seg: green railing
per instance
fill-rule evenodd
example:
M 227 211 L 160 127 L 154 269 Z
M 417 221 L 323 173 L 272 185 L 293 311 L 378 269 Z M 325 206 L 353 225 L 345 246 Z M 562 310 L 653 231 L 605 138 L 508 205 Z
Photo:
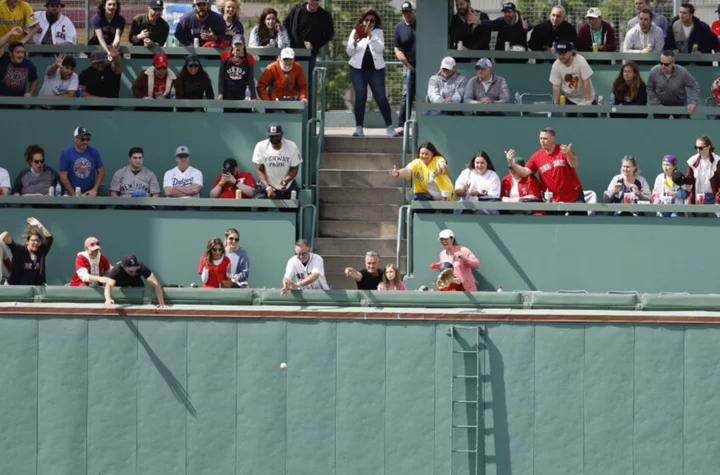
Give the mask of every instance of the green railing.
M 218 209 L 246 209 L 250 208 L 263 209 L 290 210 L 298 211 L 298 200 L 244 199 L 237 200 L 213 198 L 190 198 L 186 199 L 170 198 L 155 198 L 95 197 L 75 197 L 65 196 L 61 197 L 0 195 L 0 205 L 17 206 L 59 206 L 73 207 L 77 206 L 90 207 L 101 207 L 132 206 L 133 208 L 144 207 L 155 209 L 164 207 L 175 208 L 179 206 L 201 210 L 205 210 L 209 208 Z
M 507 59 L 519 59 L 548 60 L 553 61 L 558 58 L 555 53 L 543 51 L 507 51 L 485 50 L 447 50 L 447 55 L 452 57 L 458 61 L 473 61 L 483 57 L 492 59 L 496 58 Z M 611 52 L 578 52 L 590 62 L 595 61 L 604 61 L 613 60 L 617 61 L 628 60 L 636 62 L 652 62 L 657 63 L 660 57 L 660 53 L 633 53 Z M 676 62 L 681 63 L 685 62 L 705 64 L 716 62 L 720 62 L 720 53 L 716 54 L 675 54 L 675 58 Z
M 195 54 L 201 57 L 218 57 L 223 53 L 223 49 L 185 46 L 175 47 L 157 47 L 149 48 L 138 46 L 121 46 L 119 50 L 121 54 L 137 55 L 144 56 L 153 55 L 159 53 L 164 53 L 170 58 L 175 58 L 184 57 L 190 54 Z M 92 45 L 38 45 L 28 44 L 25 48 L 30 57 L 34 53 L 89 53 L 95 51 L 103 51 L 102 46 Z M 273 60 L 279 56 L 281 50 L 277 48 L 262 48 L 248 47 L 247 51 L 257 57 L 260 58 Z M 296 60 L 303 61 L 308 60 L 311 55 L 309 50 L 305 49 L 294 49 Z

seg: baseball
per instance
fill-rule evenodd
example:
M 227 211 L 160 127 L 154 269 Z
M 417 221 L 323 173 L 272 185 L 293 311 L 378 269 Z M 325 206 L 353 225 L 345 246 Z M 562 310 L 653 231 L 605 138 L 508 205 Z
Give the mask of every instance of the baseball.
M 284 370 L 287 369 L 287 364 L 284 362 L 283 362 L 280 364 L 280 368 Z

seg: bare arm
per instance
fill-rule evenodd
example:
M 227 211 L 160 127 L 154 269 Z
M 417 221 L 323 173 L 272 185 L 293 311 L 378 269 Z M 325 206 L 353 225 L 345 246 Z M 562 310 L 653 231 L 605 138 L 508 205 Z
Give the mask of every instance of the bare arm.
M 1 240 L 7 244 L 10 244 L 12 241 L 12 239 L 9 233 L 9 232 L 6 231 L 1 234 L 0 235 L 0 240 Z
M 567 145 L 561 145 L 561 151 L 568 157 L 568 162 L 573 169 L 577 169 L 579 165 L 579 161 L 576 155 L 572 149 L 572 143 Z
M 408 178 L 412 177 L 413 173 L 409 168 L 403 168 L 398 170 L 396 166 L 394 166 L 392 170 L 388 173 L 392 176 L 398 178 L 396 177 Z
M 592 86 L 590 77 L 587 79 L 583 80 L 585 105 L 590 105 L 591 103 L 591 96 L 590 98 L 591 90 Z
M 414 71 L 415 69 L 409 62 L 406 57 L 403 50 L 399 48 L 395 47 L 394 50 L 396 57 L 399 61 L 403 63 L 403 65 L 411 71 Z
M 164 190 L 166 197 L 180 197 L 185 196 L 185 193 L 181 191 L 182 190 L 178 187 L 165 187 Z
M 156 296 L 158 303 L 158 308 L 166 308 L 166 303 L 165 305 L 164 297 L 161 285 L 153 273 L 147 279 L 148 283 L 154 288 Z
M 351 278 L 358 282 L 362 279 L 362 274 L 358 271 L 352 267 L 348 267 L 345 269 L 345 273 L 348 278 Z
M 561 90 L 559 85 L 553 85 L 553 103 L 555 104 L 559 104 L 560 92 Z
M 41 25 L 37 24 L 29 30 L 27 34 L 21 41 L 21 42 L 26 44 L 30 42 L 34 35 L 37 34 L 40 29 L 40 26 Z
M 256 169 L 257 175 L 259 180 L 265 188 L 269 187 L 269 184 L 264 164 L 256 164 Z
M 514 160 L 516 153 L 514 149 L 509 149 L 511 150 L 505 151 L 506 159 L 508 164 L 508 168 L 511 168 L 523 178 L 533 174 L 533 172 L 529 168 L 520 166 L 515 163 Z
M 92 189 L 93 191 L 94 189 L 95 194 L 97 193 L 104 179 L 105 173 L 104 167 L 97 169 L 97 171 L 95 183 Z
M 60 171 L 60 180 L 66 190 L 70 196 L 74 196 L 75 193 L 69 180 L 67 171 Z
M 112 299 L 112 289 L 116 286 L 116 281 L 110 278 L 106 278 L 105 288 L 104 289 L 105 303 L 105 307 L 110 307 L 114 302 Z

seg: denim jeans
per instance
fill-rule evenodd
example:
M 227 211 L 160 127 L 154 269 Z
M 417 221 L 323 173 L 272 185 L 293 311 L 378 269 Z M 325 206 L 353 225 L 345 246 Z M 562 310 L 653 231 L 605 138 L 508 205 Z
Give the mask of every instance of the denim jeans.
M 350 78 L 352 82 L 355 94 L 354 114 L 356 122 L 356 126 L 364 126 L 365 111 L 367 98 L 367 87 L 369 85 L 376 103 L 379 108 L 385 122 L 386 127 L 392 126 L 392 119 L 390 107 L 386 94 L 385 77 L 386 73 L 384 68 L 379 70 L 370 71 L 349 67 L 350 73 Z
M 403 67 L 403 78 L 402 95 L 398 117 L 398 126 L 402 128 L 407 120 L 406 111 L 408 96 L 412 107 L 412 101 L 414 101 L 416 94 L 416 89 L 415 72 Z M 410 79 L 410 83 L 409 92 L 407 86 L 408 76 Z

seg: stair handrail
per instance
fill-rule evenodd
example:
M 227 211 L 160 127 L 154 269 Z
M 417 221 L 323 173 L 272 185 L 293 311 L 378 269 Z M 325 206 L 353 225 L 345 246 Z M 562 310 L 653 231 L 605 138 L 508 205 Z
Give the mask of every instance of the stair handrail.
M 405 277 L 412 276 L 413 269 L 412 264 L 412 207 L 409 205 L 403 205 L 399 207 L 398 216 L 398 226 L 396 248 L 396 265 L 400 271 L 401 267 L 401 255 L 403 232 L 405 230 L 407 247 L 406 250 L 406 260 Z M 405 229 L 403 226 L 403 221 L 405 225 Z
M 299 234 L 300 238 L 308 240 L 310 249 L 313 249 L 315 233 L 314 232 L 309 235 L 305 232 L 305 222 L 304 218 L 306 209 L 312 209 L 312 220 L 313 226 L 317 221 L 317 207 L 313 204 L 304 204 L 299 207 L 297 228 L 299 229 Z
M 322 154 L 324 147 L 324 124 L 323 119 L 315 119 L 318 125 L 317 145 L 316 150 L 315 165 L 314 202 L 318 210 L 320 205 L 319 201 L 320 187 L 320 165 Z M 315 225 L 314 228 L 314 236 L 319 236 L 319 214 L 316 213 Z
M 318 67 L 316 66 L 313 71 L 314 79 L 312 83 L 313 89 L 312 93 L 314 100 L 312 105 L 313 109 L 312 113 L 312 117 L 317 117 L 317 95 L 319 84 L 321 93 L 320 102 L 320 119 L 324 124 L 326 105 L 326 89 L 325 85 L 327 76 L 327 67 Z M 318 81 L 318 74 L 320 78 Z
M 407 159 L 408 147 L 410 147 L 409 153 L 414 153 L 415 147 L 417 122 L 415 120 L 411 119 L 406 121 L 403 127 L 402 150 L 402 168 L 405 168 L 407 164 Z M 402 184 L 402 204 L 407 205 L 407 193 L 406 188 L 407 184 L 407 180 L 403 179 Z M 412 140 L 410 136 L 410 130 L 412 130 Z

